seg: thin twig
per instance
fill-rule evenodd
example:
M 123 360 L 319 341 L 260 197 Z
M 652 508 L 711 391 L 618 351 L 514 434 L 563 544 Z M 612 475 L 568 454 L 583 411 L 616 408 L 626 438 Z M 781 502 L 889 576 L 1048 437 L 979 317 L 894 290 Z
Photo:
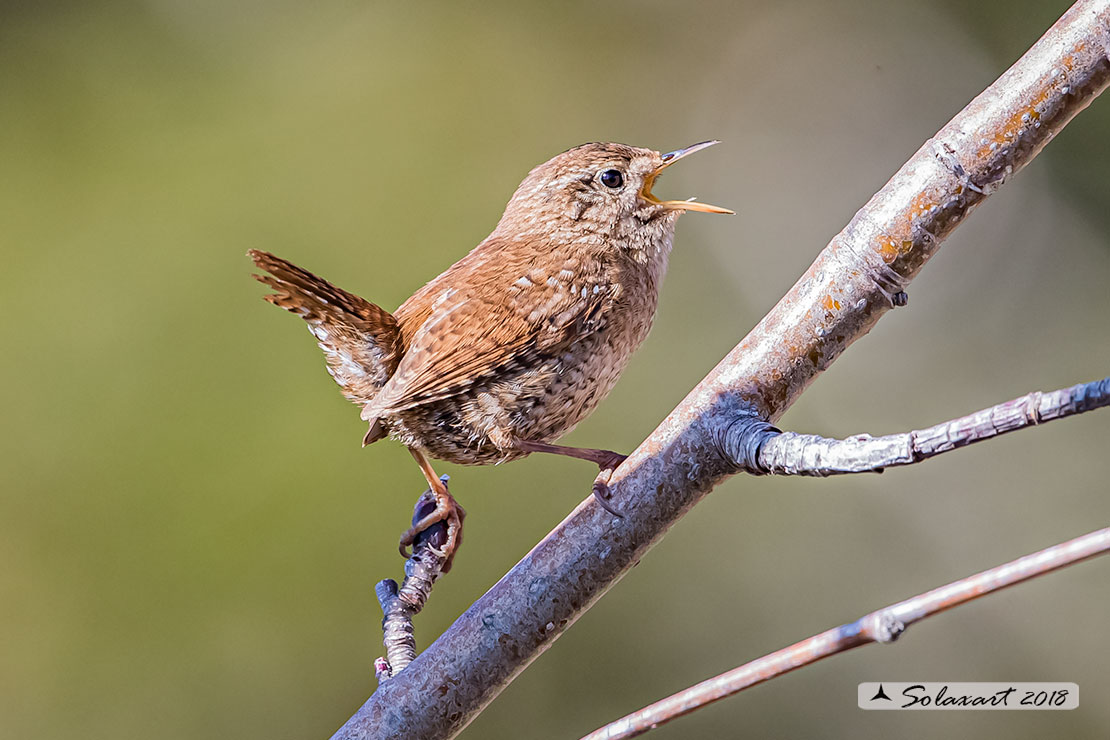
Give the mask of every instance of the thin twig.
M 446 559 L 441 550 L 446 543 L 447 533 L 447 522 L 438 522 L 418 534 L 414 543 L 412 555 L 404 562 L 405 577 L 400 587 L 390 578 L 377 583 L 375 591 L 383 612 L 382 628 L 386 657 L 375 660 L 375 674 L 380 684 L 391 679 L 411 663 L 416 657 L 416 644 L 412 620 L 423 608 L 434 584 L 441 575 Z M 435 494 L 429 489 L 422 494 L 415 505 L 412 520 L 414 525 L 432 511 L 436 504 Z M 444 475 L 440 477 L 446 487 L 449 477 Z
M 1110 405 L 1110 377 L 1047 393 L 1037 392 L 926 429 L 879 437 L 859 435 L 843 439 L 833 439 L 790 432 L 780 433 L 764 424 L 753 425 L 752 431 L 760 440 L 737 445 L 745 453 L 758 449 L 756 467 L 769 474 L 819 476 L 880 471 L 887 467 L 909 465 L 958 448 L 1042 423 Z M 737 461 L 749 470 L 753 465 L 749 461 Z
M 898 295 L 969 212 L 1028 162 L 1110 83 L 1110 0 L 1079 0 L 1018 62 L 922 147 L 829 244 L 791 290 L 741 343 L 706 377 L 617 470 L 610 482 L 613 503 L 625 516 L 617 519 L 588 498 L 452 625 L 402 673 L 383 684 L 334 736 L 345 739 L 418 737 L 425 740 L 453 738 L 518 675 L 627 572 L 690 509 L 722 481 L 738 472 L 728 449 L 731 425 L 752 412 L 769 423 L 780 417 L 815 378 L 901 299 Z
M 831 629 L 693 686 L 609 724 L 586 736 L 581 740 L 621 740 L 638 736 L 662 724 L 746 689 L 835 654 L 872 642 L 887 643 L 894 641 L 909 626 L 926 618 L 980 597 L 1110 551 L 1110 528 L 1105 528 L 957 581 L 866 615 L 852 623 Z

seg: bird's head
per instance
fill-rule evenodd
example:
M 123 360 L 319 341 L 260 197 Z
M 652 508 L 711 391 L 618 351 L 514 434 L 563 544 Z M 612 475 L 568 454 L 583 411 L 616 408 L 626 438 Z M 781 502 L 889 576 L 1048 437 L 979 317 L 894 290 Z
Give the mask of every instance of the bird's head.
M 652 150 L 615 143 L 588 143 L 566 151 L 533 169 L 521 184 L 507 206 L 498 230 L 510 229 L 517 232 L 548 233 L 554 238 L 573 236 L 581 238 L 604 237 L 624 242 L 654 241 L 665 236 L 668 240 L 678 216 L 687 211 L 730 214 L 734 211 L 693 200 L 659 200 L 652 191 L 663 171 L 682 158 L 713 145 L 717 141 L 707 141 L 664 154 Z

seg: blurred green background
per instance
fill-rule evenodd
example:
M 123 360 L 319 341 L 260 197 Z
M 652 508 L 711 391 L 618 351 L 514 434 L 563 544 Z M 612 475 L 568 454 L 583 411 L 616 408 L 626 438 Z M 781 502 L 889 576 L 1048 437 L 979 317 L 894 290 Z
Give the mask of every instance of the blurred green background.
M 665 150 L 712 137 L 726 142 L 674 169 L 659 192 L 733 206 L 739 216 L 683 218 L 655 330 L 612 396 L 568 442 L 630 451 L 790 286 L 824 244 L 919 145 L 1021 54 L 1069 5 L 1062 1 L 582 3 L 233 2 L 157 0 L 126 3 L 0 3 L 0 405 L 0 737 L 316 738 L 329 736 L 373 690 L 372 659 L 381 653 L 374 581 L 401 573 L 395 545 L 423 483 L 407 452 L 392 442 L 359 449 L 363 425 L 325 373 L 321 355 L 299 321 L 263 303 L 244 251 L 269 249 L 391 309 L 482 239 L 519 181 L 534 164 L 583 141 L 616 140 Z M 834 480 L 734 479 L 722 486 L 470 726 L 465 738 L 571 738 L 686 685 L 920 591 L 1108 524 L 1108 413 L 1099 411 L 879 476 Z M 1110 100 L 1099 100 L 960 230 L 910 289 L 910 308 L 895 311 L 823 376 L 783 420 L 785 427 L 826 434 L 885 433 L 929 425 L 1037 389 L 1057 388 L 1110 373 Z M 653 737 L 1110 737 L 1107 562 L 1092 561 L 915 626 L 895 647 L 862 649 L 780 679 L 659 730 Z M 586 496 L 594 471 L 578 461 L 538 457 L 502 467 L 458 469 L 440 463 L 468 511 L 466 546 L 417 625 L 424 646 Z M 1078 681 L 1082 707 L 1070 713 L 864 713 L 854 706 L 860 680 Z

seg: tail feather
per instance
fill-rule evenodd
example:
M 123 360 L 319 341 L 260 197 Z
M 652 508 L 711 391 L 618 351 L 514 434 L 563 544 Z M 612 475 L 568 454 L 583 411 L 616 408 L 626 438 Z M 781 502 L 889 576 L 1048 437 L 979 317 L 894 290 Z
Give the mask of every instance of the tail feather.
M 252 276 L 272 289 L 274 293 L 263 296 L 268 302 L 297 314 L 305 320 L 325 355 L 329 372 L 338 384 L 346 398 L 360 406 L 369 403 L 395 371 L 402 352 L 400 329 L 393 315 L 381 308 L 267 252 L 251 249 L 248 254 L 258 268 L 269 274 Z M 383 434 L 379 427 L 378 434 L 367 435 L 377 438 Z

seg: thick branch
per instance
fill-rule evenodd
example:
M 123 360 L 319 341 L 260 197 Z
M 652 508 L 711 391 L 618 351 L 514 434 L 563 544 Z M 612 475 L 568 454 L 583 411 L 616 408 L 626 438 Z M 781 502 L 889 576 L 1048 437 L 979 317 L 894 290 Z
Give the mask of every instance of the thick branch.
M 339 738 L 419 738 L 430 740 L 455 736 L 517 675 L 632 567 L 668 529 L 718 483 L 738 471 L 721 451 L 732 421 L 754 412 L 771 422 L 783 413 L 811 381 L 852 342 L 865 334 L 970 210 L 1029 160 L 1110 82 L 1106 41 L 1110 36 L 1110 0 L 1081 0 L 1017 63 L 928 142 L 852 220 L 783 299 L 617 470 L 611 482 L 614 503 L 626 516 L 618 520 L 588 499 L 470 608 L 407 669 L 383 684 L 335 736 Z
M 751 424 L 736 423 L 731 437 L 737 441 L 727 449 L 737 455 L 736 464 L 749 470 L 784 475 L 825 476 L 839 474 L 882 471 L 886 467 L 909 465 L 958 448 L 1042 423 L 1110 405 L 1110 377 L 1105 379 L 1047 393 L 1037 392 L 926 429 L 878 437 L 858 435 L 844 439 L 834 439 L 790 432 L 781 433 L 760 420 L 754 418 Z
M 835 654 L 873 642 L 886 643 L 894 641 L 909 626 L 928 617 L 996 591 L 1110 551 L 1110 528 L 1094 532 L 963 579 L 869 614 L 853 622 L 824 632 L 705 681 L 607 725 L 581 740 L 621 740 L 638 736 L 664 723 L 746 689 Z

